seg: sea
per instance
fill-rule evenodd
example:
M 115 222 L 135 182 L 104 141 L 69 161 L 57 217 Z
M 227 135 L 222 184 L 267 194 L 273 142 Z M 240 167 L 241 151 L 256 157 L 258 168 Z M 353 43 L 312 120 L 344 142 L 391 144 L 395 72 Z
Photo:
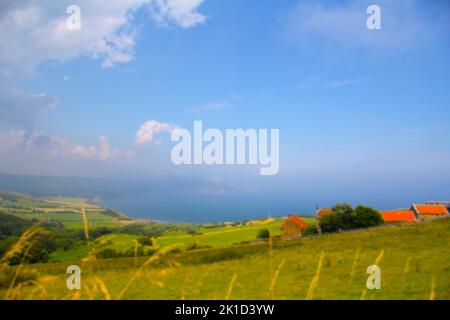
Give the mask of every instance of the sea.
M 36 197 L 83 197 L 102 206 L 119 210 L 131 217 L 137 219 L 146 219 L 156 221 L 184 223 L 196 223 L 238 221 L 258 219 L 264 219 L 270 216 L 284 216 L 293 210 L 295 202 L 272 197 L 265 194 L 245 194 L 214 185 L 205 187 L 205 182 L 194 178 L 174 177 L 159 179 L 140 180 L 113 178 L 60 177 L 0 174 L 0 190 L 17 192 Z M 311 213 L 314 206 L 310 203 Z

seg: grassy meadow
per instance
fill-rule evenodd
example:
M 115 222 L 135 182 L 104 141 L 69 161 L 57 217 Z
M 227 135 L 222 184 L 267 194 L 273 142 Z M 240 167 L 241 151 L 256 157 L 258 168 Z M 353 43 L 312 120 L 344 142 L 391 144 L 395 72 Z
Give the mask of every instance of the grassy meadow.
M 10 290 L 0 290 L 0 296 L 4 298 L 31 299 L 307 299 L 450 299 L 450 251 L 448 247 L 450 236 L 450 219 L 440 219 L 418 224 L 385 226 L 362 231 L 356 231 L 318 236 L 288 241 L 274 239 L 260 243 L 222 248 L 207 249 L 190 252 L 167 252 L 148 257 L 108 259 L 99 260 L 89 255 L 79 262 L 82 272 L 82 290 L 69 291 L 66 287 L 66 263 L 52 263 L 23 266 L 21 272 L 33 270 L 38 276 L 35 285 L 20 285 Z M 376 262 L 381 267 L 382 290 L 366 290 L 367 267 Z
M 190 235 L 185 232 L 175 232 L 167 233 L 160 237 L 156 241 L 158 247 L 164 247 L 170 245 L 188 245 L 194 243 L 199 245 L 215 247 L 225 247 L 243 242 L 254 241 L 259 230 L 268 228 L 273 236 L 280 235 L 281 231 L 281 226 L 283 222 L 284 218 L 270 218 L 270 219 L 258 221 L 251 221 L 242 225 L 232 226 L 228 226 L 217 228 L 202 228 L 198 231 L 199 235 Z M 304 217 L 305 222 L 310 223 L 314 223 L 314 218 L 310 217 Z
M 279 236 L 281 232 L 281 226 L 284 218 L 272 218 L 267 220 L 257 221 L 253 221 L 246 223 L 233 226 L 227 226 L 211 228 L 205 227 L 199 227 L 193 235 L 183 230 L 165 232 L 163 235 L 155 238 L 152 248 L 159 250 L 168 247 L 181 250 L 194 246 L 201 248 L 226 248 L 237 244 L 257 241 L 256 237 L 260 229 L 268 229 L 273 236 Z M 91 245 L 91 250 L 95 247 L 104 249 L 108 248 L 113 249 L 119 252 L 127 252 L 133 249 L 140 236 L 136 235 L 120 235 L 119 234 L 102 236 L 95 240 Z M 58 250 L 51 255 L 50 262 L 69 261 L 76 261 L 88 255 L 89 249 L 85 244 L 81 244 L 69 250 Z M 302 218 L 309 223 L 313 223 L 314 219 L 310 217 Z
M 412 224 L 390 224 L 359 230 L 311 236 L 287 241 L 281 239 L 280 234 L 284 218 L 280 217 L 245 222 L 193 225 L 152 223 L 132 220 L 116 210 L 102 208 L 83 199 L 62 198 L 52 199 L 37 199 L 13 193 L 0 193 L 0 246 L 3 250 L 0 266 L 0 299 L 446 299 L 450 299 L 450 218 L 428 220 Z M 366 290 L 367 267 L 374 264 L 380 266 L 382 288 L 378 290 Z M 80 265 L 82 283 L 81 290 L 67 290 L 66 283 L 68 276 L 66 270 L 69 265 Z M 49 251 L 34 253 L 39 260 L 25 263 L 24 257 L 32 252 L 38 243 L 33 239 L 39 232 L 43 233 Z M 257 239 L 257 233 L 264 228 L 270 230 L 270 239 Z M 25 252 L 15 264 L 8 265 L 6 257 Z M 314 225 L 314 218 L 302 217 L 307 224 Z M 84 222 L 82 211 L 86 213 Z

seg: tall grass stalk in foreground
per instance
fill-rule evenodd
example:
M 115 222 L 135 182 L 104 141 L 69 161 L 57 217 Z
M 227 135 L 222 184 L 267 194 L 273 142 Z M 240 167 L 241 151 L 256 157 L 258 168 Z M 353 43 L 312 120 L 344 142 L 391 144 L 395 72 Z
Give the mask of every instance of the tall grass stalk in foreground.
M 315 289 L 318 283 L 320 274 L 322 267 L 324 255 L 324 253 L 322 250 L 320 257 L 317 269 L 315 275 L 312 280 L 309 288 L 307 293 L 306 300 L 312 300 L 314 292 Z
M 271 291 L 271 299 L 274 300 L 275 296 L 275 288 L 278 276 L 286 261 L 286 259 L 284 259 L 280 264 L 277 269 L 274 275 L 271 280 L 270 293 Z
M 39 282 L 35 280 L 28 280 L 26 281 L 18 284 L 16 288 L 15 287 L 13 291 L 11 291 L 9 296 L 4 298 L 17 300 L 21 298 L 24 292 L 27 288 L 28 287 L 33 286 L 36 288 L 33 288 L 29 294 L 28 294 L 26 299 L 29 300 L 33 299 L 35 297 L 36 293 L 40 292 L 40 293 L 37 297 L 37 299 L 42 300 L 46 299 L 47 295 L 47 292 L 44 286 Z
M 16 268 L 12 279 L 7 292 L 5 296 L 5 300 L 9 298 L 19 276 L 22 269 L 24 263 L 34 243 L 35 239 L 34 239 L 41 231 L 40 227 L 41 223 L 37 223 L 25 231 L 13 247 L 7 251 L 4 255 L 0 261 L 0 264 L 3 264 L 7 265 L 9 260 L 14 257 L 18 255 L 22 254 L 21 258 L 20 263 Z
M 355 254 L 349 278 L 349 283 L 352 279 L 352 278 L 354 275 L 356 267 L 356 265 L 358 261 L 360 253 L 360 248 L 358 248 Z
M 229 286 L 225 299 L 225 300 L 229 300 L 231 296 L 237 276 L 237 274 L 235 273 L 232 278 L 230 283 Z
M 93 287 L 94 291 L 93 292 L 93 296 L 91 296 L 91 299 L 95 299 L 97 295 L 97 291 L 101 292 L 102 293 L 105 300 L 111 300 L 111 297 L 109 291 L 106 286 L 102 279 L 96 276 L 95 276 L 93 280 Z
M 5 296 L 5 300 L 7 300 L 10 296 L 11 293 L 13 289 L 17 279 L 20 273 L 26 258 L 27 257 L 29 252 L 31 249 L 32 245 L 30 244 L 25 250 L 25 251 L 23 254 L 22 258 L 18 267 L 16 268 L 15 273 L 12 279 L 9 287 L 7 292 Z
M 30 280 L 20 284 L 20 290 L 23 290 L 21 289 L 31 285 L 35 286 L 36 287 L 32 290 L 31 291 L 27 297 L 27 300 L 31 300 L 34 296 L 36 292 L 40 291 L 40 296 L 39 294 L 38 299 L 43 300 L 47 298 L 47 291 L 45 287 L 39 282 L 35 280 Z M 20 295 L 17 297 L 20 298 Z
M 41 228 L 41 223 L 39 222 L 25 231 L 16 243 L 5 253 L 0 261 L 0 265 L 1 264 L 8 266 L 8 261 L 14 257 L 22 255 L 21 259 L 19 264 L 14 271 L 14 275 L 12 278 L 5 296 L 5 299 L 9 299 L 14 288 L 17 280 L 22 270 L 23 266 L 34 243 L 38 239 L 35 239 L 39 236 L 45 235 L 45 232 Z M 20 292 L 21 287 L 16 289 Z M 32 282 L 28 281 L 29 285 Z
M 88 220 L 86 212 L 84 207 L 82 207 L 81 209 L 82 219 L 83 217 L 84 232 L 86 241 L 89 241 L 89 235 L 88 224 Z
M 134 265 L 136 269 L 138 262 L 138 241 L 136 240 L 134 240 L 135 244 L 134 253 Z
M 383 258 L 384 254 L 384 250 L 383 248 L 377 257 L 373 265 L 378 265 L 382 258 Z M 364 300 L 367 293 L 367 284 L 366 287 L 364 289 L 360 298 L 360 300 Z
M 132 283 L 139 277 L 145 268 L 153 262 L 157 261 L 160 257 L 174 248 L 174 246 L 167 246 L 160 251 L 156 253 L 144 262 L 144 264 L 135 272 L 121 291 L 116 298 L 116 300 L 121 300 L 126 292 L 129 288 Z
M 269 250 L 270 268 L 270 276 L 272 280 L 273 274 L 273 238 L 271 234 L 269 237 L 268 245 L 269 243 Z
M 41 223 L 38 223 L 28 229 L 24 232 L 16 243 L 5 253 L 0 261 L 0 263 L 6 263 L 12 258 L 17 255 L 19 255 L 22 251 L 23 253 L 23 249 L 28 247 L 33 244 L 33 243 L 32 239 L 41 231 L 40 228 Z
M 352 280 L 355 273 L 357 262 L 358 262 L 361 250 L 361 248 L 358 248 L 355 253 L 354 259 L 352 265 L 349 277 L 348 284 L 350 286 Z
M 410 269 L 410 265 L 412 258 L 410 257 L 408 257 L 406 262 L 405 265 L 403 272 L 403 275 L 407 275 L 409 273 Z
M 430 293 L 429 300 L 435 300 L 436 296 L 435 292 L 436 284 L 435 278 L 433 275 L 431 278 L 431 288 Z
M 96 298 L 99 291 L 107 301 L 111 299 L 109 291 L 102 279 L 97 276 L 93 275 L 90 277 L 83 277 L 84 281 L 83 280 L 82 290 L 76 290 L 63 297 L 63 300 L 81 300 L 81 292 L 85 291 L 87 295 L 91 300 Z M 80 267 L 84 274 L 86 275 L 90 265 L 94 266 L 97 259 L 96 254 L 97 256 L 98 247 L 100 248 L 103 244 L 109 241 L 109 237 L 104 237 L 106 238 L 100 240 L 97 244 L 97 246 L 92 246 L 89 250 L 89 243 L 87 241 L 88 250 L 87 254 L 81 261 Z M 87 226 L 85 224 L 85 229 Z M 92 289 L 89 287 L 92 286 Z

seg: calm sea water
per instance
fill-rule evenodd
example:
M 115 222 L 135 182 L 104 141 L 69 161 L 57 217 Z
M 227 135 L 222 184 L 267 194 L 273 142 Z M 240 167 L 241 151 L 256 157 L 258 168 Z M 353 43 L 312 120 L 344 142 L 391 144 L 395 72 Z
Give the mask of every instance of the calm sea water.
M 225 192 L 222 187 L 215 185 L 205 191 L 205 182 L 192 178 L 168 178 L 161 180 L 144 181 L 140 180 L 54 177 L 8 175 L 0 175 L 0 190 L 16 191 L 38 197 L 47 196 L 59 196 L 82 197 L 94 200 L 102 206 L 114 208 L 124 212 L 131 217 L 174 222 L 206 222 L 239 221 L 250 219 L 265 218 L 270 214 L 275 215 L 285 215 L 292 211 L 295 202 L 275 196 L 271 197 L 263 194 L 242 194 L 234 192 Z M 314 208 L 311 203 L 308 208 Z

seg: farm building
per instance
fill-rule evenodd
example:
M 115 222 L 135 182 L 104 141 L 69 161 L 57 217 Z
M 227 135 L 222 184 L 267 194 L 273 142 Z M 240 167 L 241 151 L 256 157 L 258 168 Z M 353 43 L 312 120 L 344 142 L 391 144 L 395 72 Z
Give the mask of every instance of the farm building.
M 434 205 L 429 204 L 425 205 L 414 205 L 410 208 L 415 213 L 417 217 L 422 216 L 439 216 L 448 215 L 449 211 L 447 209 L 444 205 Z
M 306 228 L 309 225 L 301 219 L 296 215 L 293 214 L 288 218 L 284 220 L 282 227 L 281 233 L 281 237 L 284 239 L 290 239 L 300 237 L 302 237 Z
M 426 204 L 429 205 L 442 205 L 446 207 L 448 212 L 450 213 L 450 201 L 427 201 Z
M 399 210 L 397 211 L 387 211 L 381 212 L 381 215 L 383 219 L 386 223 L 393 222 L 416 222 L 418 221 L 414 211 L 410 210 Z

